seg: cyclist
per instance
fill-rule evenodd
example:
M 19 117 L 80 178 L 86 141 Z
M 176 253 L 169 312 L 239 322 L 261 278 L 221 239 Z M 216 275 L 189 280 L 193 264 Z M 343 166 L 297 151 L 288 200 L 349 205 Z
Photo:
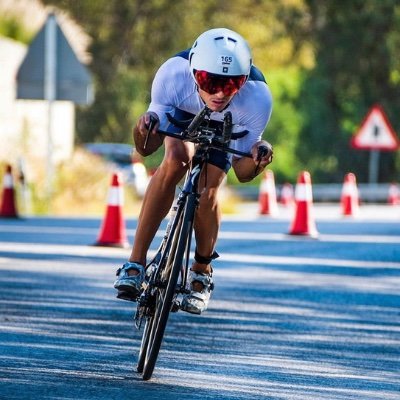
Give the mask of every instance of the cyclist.
M 213 286 L 211 261 L 218 256 L 215 249 L 220 223 L 220 213 L 217 201 L 217 192 L 231 165 L 240 182 L 250 181 L 272 161 L 272 146 L 260 138 L 270 118 L 272 103 L 271 94 L 262 74 L 252 63 L 251 51 L 245 39 L 236 32 L 223 28 L 209 30 L 200 35 L 189 50 L 184 51 L 166 61 L 158 70 L 152 84 L 151 101 L 147 111 L 138 120 L 133 130 L 133 135 L 137 150 L 143 155 L 149 155 L 165 143 L 164 159 L 152 178 L 144 197 L 130 259 L 117 272 L 118 277 L 114 284 L 115 288 L 136 297 L 144 278 L 147 252 L 161 222 L 168 212 L 173 202 L 176 186 L 185 174 L 194 153 L 194 144 L 157 134 L 157 129 L 179 131 L 169 123 L 165 113 L 170 113 L 177 119 L 183 120 L 195 116 L 205 105 L 212 110 L 211 123 L 222 124 L 224 112 L 231 111 L 236 131 L 249 131 L 244 137 L 231 142 L 231 146 L 239 150 L 252 153 L 253 158 L 232 157 L 218 150 L 212 150 L 207 165 L 200 178 L 201 194 L 195 220 L 196 247 L 194 260 L 189 277 L 191 292 L 183 298 L 181 309 L 198 315 L 206 309 Z M 268 153 L 259 160 L 258 149 L 261 145 L 267 147 Z M 146 141 L 152 116 L 156 121 Z

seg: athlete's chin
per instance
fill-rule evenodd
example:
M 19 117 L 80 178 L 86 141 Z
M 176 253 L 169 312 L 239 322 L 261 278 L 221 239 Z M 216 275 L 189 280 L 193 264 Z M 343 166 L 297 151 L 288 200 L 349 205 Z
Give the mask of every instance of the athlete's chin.
M 209 108 L 213 111 L 221 111 L 227 106 L 228 102 L 224 101 L 223 102 L 219 101 L 210 101 L 208 105 Z

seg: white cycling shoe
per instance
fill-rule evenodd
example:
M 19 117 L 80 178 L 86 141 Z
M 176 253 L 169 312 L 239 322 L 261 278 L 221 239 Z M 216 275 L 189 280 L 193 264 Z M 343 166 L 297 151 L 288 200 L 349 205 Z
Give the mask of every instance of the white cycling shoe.
M 188 278 L 188 282 L 190 285 L 191 292 L 183 297 L 181 304 L 181 308 L 182 310 L 190 313 L 199 315 L 200 314 L 207 309 L 212 290 L 214 289 L 214 286 L 211 274 L 199 273 L 190 270 Z M 202 289 L 200 292 L 193 290 L 193 284 L 195 281 L 203 285 Z

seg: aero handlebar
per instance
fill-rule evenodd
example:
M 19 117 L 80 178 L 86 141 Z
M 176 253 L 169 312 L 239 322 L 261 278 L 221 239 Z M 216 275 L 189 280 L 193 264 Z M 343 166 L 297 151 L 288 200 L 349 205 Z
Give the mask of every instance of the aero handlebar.
M 225 112 L 222 130 L 209 126 L 208 122 L 212 111 L 206 106 L 190 121 L 181 121 L 177 120 L 169 114 L 166 114 L 170 122 L 176 126 L 183 129 L 180 133 L 174 133 L 157 129 L 157 133 L 162 135 L 197 144 L 201 144 L 206 147 L 220 150 L 232 154 L 250 158 L 254 158 L 251 153 L 243 152 L 229 147 L 230 140 L 235 140 L 244 136 L 248 133 L 248 131 L 232 132 L 233 125 L 231 112 Z M 153 129 L 157 121 L 153 116 L 150 116 L 150 121 L 144 147 L 146 147 L 150 133 Z

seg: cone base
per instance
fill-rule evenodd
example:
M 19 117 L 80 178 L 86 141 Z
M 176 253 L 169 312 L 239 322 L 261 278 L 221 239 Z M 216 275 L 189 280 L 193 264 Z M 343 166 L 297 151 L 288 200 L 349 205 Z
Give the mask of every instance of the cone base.
M 122 210 L 120 206 L 109 205 L 107 208 L 106 215 L 102 223 L 100 233 L 97 238 L 96 245 L 100 246 L 109 247 L 118 247 L 122 248 L 130 246 L 129 245 L 127 238 L 124 219 L 123 220 Z
M 312 205 L 305 201 L 297 202 L 295 217 L 291 225 L 289 230 L 289 234 L 292 235 L 307 236 L 312 238 L 316 238 L 319 234 L 317 229 L 315 223 L 312 210 Z
M 15 197 L 13 188 L 9 189 L 4 189 L 0 209 L 0 217 L 14 218 L 18 217 L 18 213 L 17 210 Z
M 268 216 L 275 217 L 279 215 L 278 211 L 274 211 L 268 210 L 267 211 L 263 210 L 259 212 L 259 215 L 264 216 Z
M 348 217 L 352 218 L 350 217 L 357 217 L 358 215 L 358 213 L 352 212 L 348 213 L 342 213 L 342 216 L 346 218 Z
M 131 245 L 127 242 L 120 243 L 104 242 L 97 242 L 93 244 L 93 246 L 104 247 L 125 248 L 127 248 Z
M 277 216 L 278 214 L 278 210 L 276 202 L 274 202 L 272 198 L 271 198 L 267 195 L 260 195 L 259 198 L 259 214 L 262 215 Z
M 294 236 L 299 236 L 306 237 L 312 239 L 317 239 L 319 235 L 319 232 L 290 232 L 287 234 Z
M 341 212 L 342 216 L 349 217 L 354 217 L 358 215 L 359 209 L 359 205 L 357 199 L 354 199 L 350 197 L 343 197 L 341 201 Z

